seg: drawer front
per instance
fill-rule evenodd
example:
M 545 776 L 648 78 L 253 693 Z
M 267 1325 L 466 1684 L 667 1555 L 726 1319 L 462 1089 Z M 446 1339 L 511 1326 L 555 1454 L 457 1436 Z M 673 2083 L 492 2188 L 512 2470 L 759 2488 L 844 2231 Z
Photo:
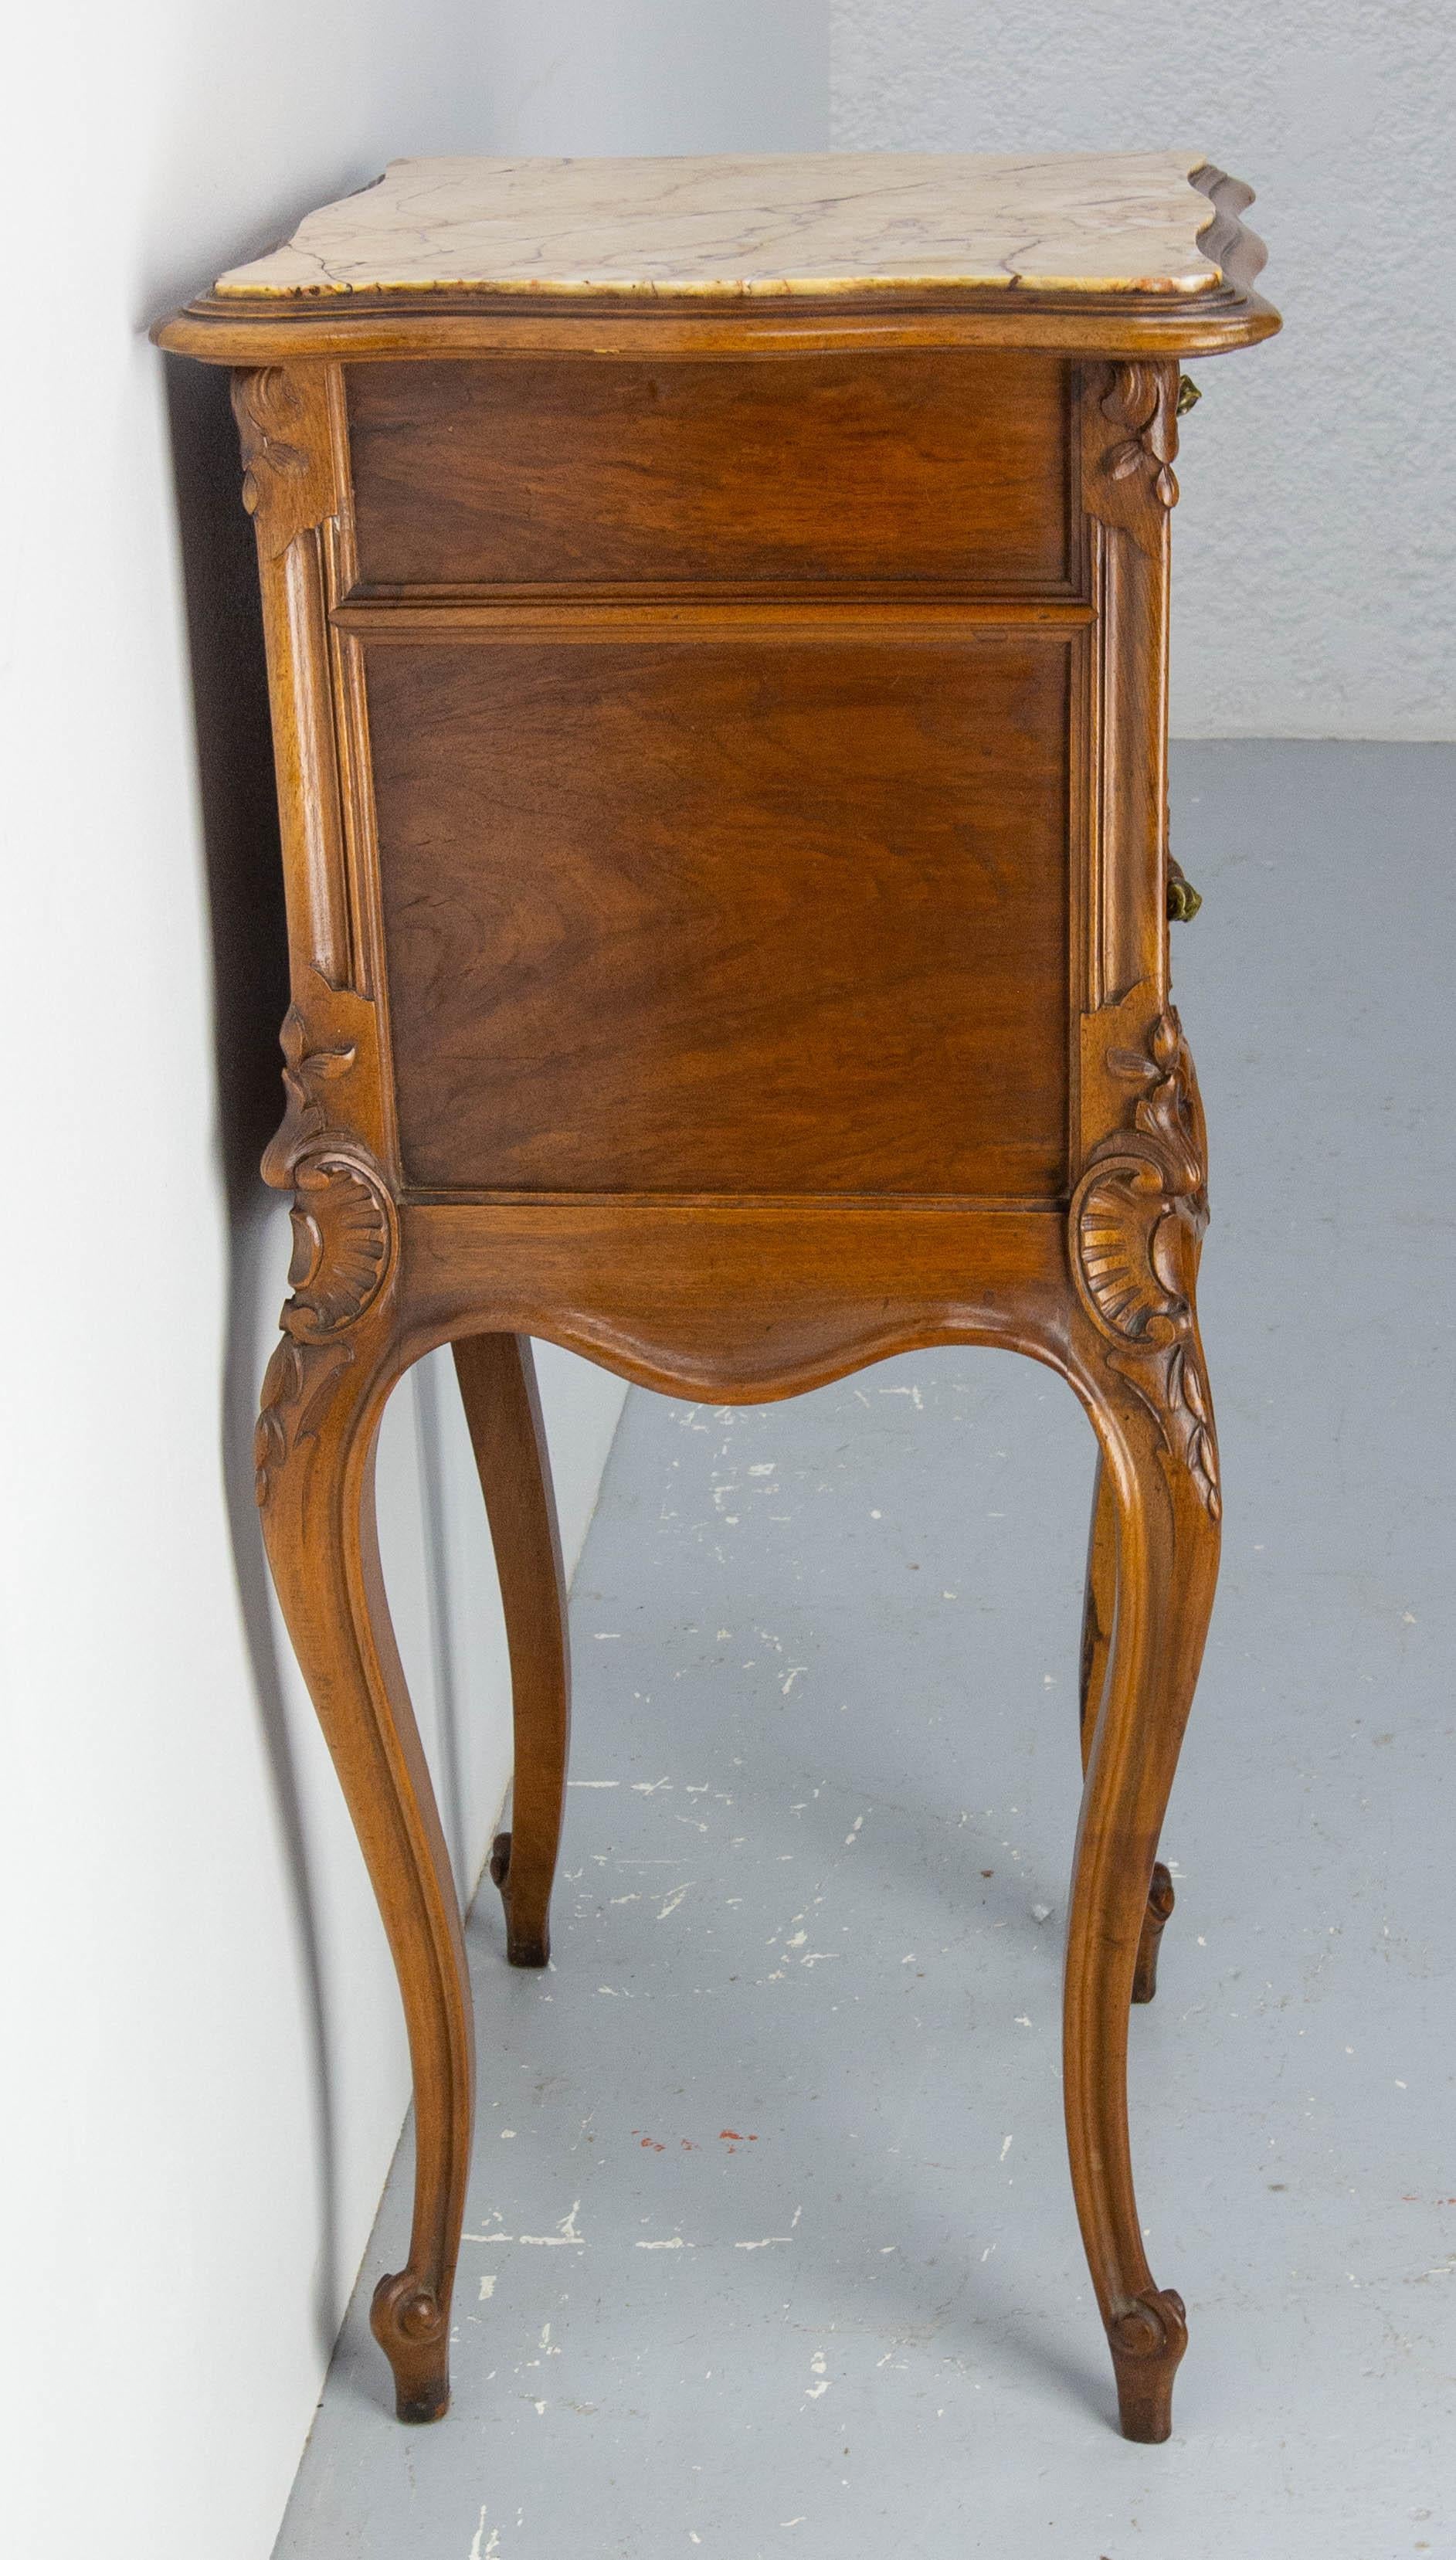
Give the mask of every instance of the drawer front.
M 867 358 L 765 358 L 650 364 L 560 359 L 351 365 L 348 398 L 361 580 L 368 586 L 442 586 L 583 582 L 945 580 L 993 590 L 1066 592 L 1072 575 L 1068 368 L 1052 358 L 942 352 Z
M 1068 634 L 1021 628 L 895 642 L 835 637 L 573 643 L 370 640 L 366 654 L 398 1113 L 405 1182 L 428 1189 L 752 1194 L 861 1193 L 1052 1200 L 1066 1188 Z

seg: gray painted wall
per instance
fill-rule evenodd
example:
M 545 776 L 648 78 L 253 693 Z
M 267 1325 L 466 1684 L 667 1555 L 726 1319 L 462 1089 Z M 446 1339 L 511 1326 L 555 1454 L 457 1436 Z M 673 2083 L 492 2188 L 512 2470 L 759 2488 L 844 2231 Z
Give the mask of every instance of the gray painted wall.
M 835 149 L 1030 150 L 1195 145 L 1256 187 L 1255 221 L 1271 243 L 1268 290 L 1285 315 L 1285 335 L 1263 350 L 1193 367 L 1207 397 L 1184 430 L 1183 497 L 1175 522 L 1173 728 L 1183 736 L 1267 735 L 1423 739 L 1456 737 L 1456 268 L 1447 199 L 1456 107 L 1456 17 L 1444 0 L 1226 1 L 1214 16 L 1149 10 L 1134 0 L 1045 0 L 1014 14 L 976 0 L 832 0 L 832 139 Z

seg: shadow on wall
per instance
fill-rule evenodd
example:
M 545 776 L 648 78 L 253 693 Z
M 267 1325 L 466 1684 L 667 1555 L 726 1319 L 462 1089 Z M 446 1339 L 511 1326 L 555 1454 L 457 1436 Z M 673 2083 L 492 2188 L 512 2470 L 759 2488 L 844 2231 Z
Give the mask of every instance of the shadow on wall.
M 278 1030 L 289 1000 L 286 934 L 265 660 L 252 529 L 241 503 L 239 450 L 226 370 L 167 357 L 165 365 L 196 733 L 198 789 L 214 954 L 214 1013 L 220 1151 L 229 1214 L 227 1345 L 221 1388 L 221 1458 L 234 1567 L 290 1893 L 307 2014 L 319 2188 L 314 2317 L 322 2354 L 331 2352 L 342 2307 L 340 2253 L 334 2078 L 322 1936 L 279 1649 L 278 1630 L 254 1498 L 252 1439 L 262 1365 L 258 1336 L 276 1272 L 278 1207 L 259 1180 L 258 1161 L 282 1114 Z M 438 1354 L 411 1372 L 416 1433 L 407 1440 L 424 1528 L 424 1602 L 438 1753 L 437 1796 L 463 1901 L 476 1883 L 465 1816 L 458 1659 L 464 1640 L 447 1581 L 448 1475 Z
M 252 529 L 240 501 L 238 447 L 227 371 L 167 357 L 165 364 L 197 747 L 197 776 L 214 956 L 214 1012 L 220 1146 L 229 1216 L 227 1344 L 221 1389 L 221 1457 L 235 1575 L 264 1739 L 305 1989 L 321 2193 L 314 2315 L 323 2355 L 333 2347 L 339 2283 L 334 2110 L 320 1937 L 278 1655 L 278 1641 L 254 1496 L 252 1436 L 258 1394 L 257 1312 L 272 1262 L 275 1219 L 258 1175 L 258 1160 L 281 1114 L 277 1032 L 288 1003 L 287 951 L 264 651 Z

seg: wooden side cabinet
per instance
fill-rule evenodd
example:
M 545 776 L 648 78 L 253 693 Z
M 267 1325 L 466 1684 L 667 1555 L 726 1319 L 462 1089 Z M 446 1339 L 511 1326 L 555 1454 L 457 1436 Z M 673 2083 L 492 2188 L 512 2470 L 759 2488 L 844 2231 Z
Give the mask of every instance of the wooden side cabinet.
M 515 1688 L 515 1811 L 494 1854 L 513 1964 L 544 1965 L 566 1762 L 568 1685 L 562 1571 L 529 1338 L 550 1337 L 649 1387 L 722 1401 L 777 1398 L 921 1344 L 998 1343 L 1049 1363 L 1083 1401 L 1101 1445 L 1082 1659 L 1084 1786 L 1066 1947 L 1064 2084 L 1072 2182 L 1129 2437 L 1166 2438 L 1186 2313 L 1145 2259 L 1130 2163 L 1124 2071 L 1130 2002 L 1149 1998 L 1173 1888 L 1155 1853 L 1215 1585 L 1219 1469 L 1194 1291 L 1206 1211 L 1204 1127 L 1192 1060 L 1169 996 L 1167 915 L 1191 901 L 1166 857 L 1167 567 L 1183 358 L 1256 343 L 1279 325 L 1252 287 L 1263 252 L 1238 221 L 1249 191 L 1189 154 L 1064 159 L 818 158 L 650 162 L 405 162 L 164 324 L 163 346 L 232 368 L 264 603 L 292 956 L 283 1122 L 262 1171 L 294 1196 L 292 1288 L 261 1393 L 256 1483 L 271 1570 L 377 1887 L 407 2013 L 418 2114 L 410 2261 L 379 2287 L 372 2315 L 407 2420 L 446 2408 L 448 2316 L 472 2129 L 472 2026 L 460 1922 L 439 1823 L 382 1593 L 371 1487 L 379 1418 L 394 1381 L 430 1347 L 452 1345 L 501 1570 Z

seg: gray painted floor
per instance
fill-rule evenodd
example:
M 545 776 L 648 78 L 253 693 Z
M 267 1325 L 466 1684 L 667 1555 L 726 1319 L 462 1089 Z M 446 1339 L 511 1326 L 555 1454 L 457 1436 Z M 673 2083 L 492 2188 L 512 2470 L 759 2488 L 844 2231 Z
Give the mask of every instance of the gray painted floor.
M 407 2152 L 393 2180 L 277 2549 L 283 2560 L 1360 2560 L 1456 2551 L 1456 1920 L 1452 1680 L 1449 1055 L 1453 752 L 1299 745 L 1184 748 L 1176 761 L 1175 846 L 1208 903 L 1175 952 L 1213 1134 L 1214 1210 L 1203 1294 L 1227 1485 L 1222 1591 L 1166 1839 L 1180 1881 L 1157 2005 L 1133 2016 L 1134 2148 L 1155 2275 L 1186 2293 L 1193 2331 L 1167 2447 L 1125 2446 L 1072 2216 L 1058 2114 L 1057 1975 L 1076 1788 L 1074 1662 L 1092 1448 L 1069 1394 L 1031 1364 L 990 1354 L 917 1355 L 787 1405 L 729 1413 L 632 1397 L 576 1586 L 577 1743 L 552 1974 L 510 1975 L 489 1885 L 472 1920 L 483 2095 L 457 2308 L 454 2411 L 437 2430 L 397 2430 L 364 2317 L 371 2286 L 404 2251 Z

